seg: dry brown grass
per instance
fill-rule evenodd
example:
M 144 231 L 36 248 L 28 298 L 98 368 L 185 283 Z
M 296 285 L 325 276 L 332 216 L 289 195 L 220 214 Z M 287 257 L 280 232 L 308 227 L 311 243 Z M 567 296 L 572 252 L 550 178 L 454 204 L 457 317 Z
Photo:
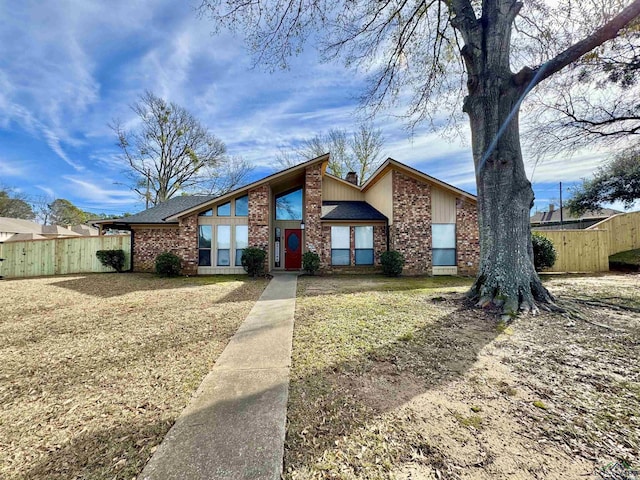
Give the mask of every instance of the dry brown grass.
M 137 475 L 211 367 L 266 285 L 264 280 L 253 281 L 242 277 L 208 277 L 164 279 L 142 274 L 102 274 L 6 281 L 0 283 L 0 479 L 131 479 Z
M 581 309 L 582 320 L 557 314 L 518 317 L 511 326 L 500 324 L 497 313 L 473 308 L 460 299 L 471 282 L 458 279 L 306 278 L 299 281 L 285 458 L 285 477 L 289 480 L 330 479 L 559 479 L 606 478 L 602 469 L 613 460 L 637 465 L 640 454 L 640 277 L 630 274 L 586 277 L 552 277 L 547 283 L 562 303 Z

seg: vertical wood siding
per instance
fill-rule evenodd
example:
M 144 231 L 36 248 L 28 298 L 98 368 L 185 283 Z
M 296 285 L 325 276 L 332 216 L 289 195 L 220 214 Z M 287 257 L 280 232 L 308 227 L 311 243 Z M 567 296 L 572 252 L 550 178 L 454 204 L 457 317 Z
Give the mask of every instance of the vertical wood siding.
M 4 262 L 0 262 L 0 275 L 9 278 L 86 273 L 113 272 L 113 269 L 102 266 L 96 257 L 96 252 L 100 250 L 121 249 L 125 251 L 125 269 L 129 268 L 131 256 L 131 241 L 129 235 L 119 235 L 117 236 L 105 236 L 73 238 L 65 238 L 45 240 L 35 240 L 19 242 L 12 242 L 0 244 L 0 258 L 4 258 Z

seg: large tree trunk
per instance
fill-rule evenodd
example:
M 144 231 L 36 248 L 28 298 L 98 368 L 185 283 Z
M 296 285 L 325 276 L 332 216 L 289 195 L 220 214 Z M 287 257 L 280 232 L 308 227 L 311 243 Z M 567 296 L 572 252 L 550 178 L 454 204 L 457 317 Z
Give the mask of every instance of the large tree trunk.
M 529 217 L 534 198 L 533 191 L 525 173 L 519 137 L 518 110 L 525 87 L 517 85 L 509 66 L 509 33 L 515 13 L 507 8 L 497 8 L 484 18 L 482 36 L 482 54 L 471 55 L 468 51 L 466 59 L 470 67 L 468 87 L 469 95 L 465 100 L 464 110 L 470 116 L 473 152 L 479 201 L 480 263 L 478 276 L 470 294 L 482 307 L 492 303 L 503 308 L 503 313 L 513 315 L 520 311 L 537 312 L 536 302 L 549 304 L 553 299 L 542 285 L 533 264 Z M 510 4 L 514 2 L 497 0 L 497 3 Z

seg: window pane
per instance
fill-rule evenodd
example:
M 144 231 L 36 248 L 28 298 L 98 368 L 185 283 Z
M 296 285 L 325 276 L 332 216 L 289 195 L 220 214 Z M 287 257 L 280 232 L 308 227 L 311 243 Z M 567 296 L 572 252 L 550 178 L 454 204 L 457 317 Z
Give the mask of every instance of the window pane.
M 456 246 L 455 231 L 455 224 L 432 224 L 432 249 L 441 248 L 448 249 L 453 248 L 454 250 Z
M 229 266 L 230 264 L 230 250 L 228 249 L 218 249 L 217 264 L 219 266 Z
M 349 239 L 350 231 L 350 227 L 332 226 L 331 229 L 331 249 L 350 249 L 350 237 Z
M 242 264 L 241 260 L 244 249 L 236 249 L 235 252 L 236 252 L 236 256 L 235 265 L 238 266 L 242 266 Z
M 211 250 L 209 249 L 200 249 L 199 252 L 199 258 L 198 265 L 201 266 L 211 266 Z
M 355 249 L 355 261 L 356 265 L 373 265 L 374 261 L 374 249 Z
M 299 189 L 281 196 L 276 197 L 275 204 L 276 202 L 276 220 L 302 220 L 302 189 Z
M 248 197 L 246 194 L 245 196 L 237 198 L 235 201 L 235 215 L 238 216 L 248 216 Z
M 217 225 L 217 249 L 227 249 L 231 248 L 231 227 L 228 225 Z
M 248 247 L 248 225 L 237 225 L 235 233 L 235 249 L 242 249 Z
M 231 206 L 230 201 L 226 203 L 221 205 L 217 207 L 217 215 L 220 216 L 230 216 L 231 212 Z
M 350 265 L 350 249 L 332 249 L 331 253 L 332 257 L 332 265 Z
M 204 211 L 200 213 L 199 212 L 199 216 L 212 216 L 213 214 L 213 210 L 211 209 Z
M 242 266 L 241 259 L 242 253 L 244 248 L 248 247 L 248 225 L 237 225 L 235 228 L 235 253 L 236 251 L 235 264 L 237 266 Z
M 212 234 L 212 225 L 199 225 L 199 248 L 211 248 Z
M 456 249 L 433 249 L 433 266 L 456 266 Z
M 373 241 L 373 226 L 355 226 L 355 249 L 373 249 L 374 246 Z

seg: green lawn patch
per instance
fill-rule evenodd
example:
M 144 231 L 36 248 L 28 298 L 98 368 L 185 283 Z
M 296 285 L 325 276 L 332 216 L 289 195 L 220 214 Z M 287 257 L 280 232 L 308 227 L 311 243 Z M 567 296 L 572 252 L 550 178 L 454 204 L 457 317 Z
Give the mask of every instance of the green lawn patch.
M 640 271 L 640 249 L 631 250 L 617 253 L 609 257 L 609 265 L 611 270 L 634 271 Z

